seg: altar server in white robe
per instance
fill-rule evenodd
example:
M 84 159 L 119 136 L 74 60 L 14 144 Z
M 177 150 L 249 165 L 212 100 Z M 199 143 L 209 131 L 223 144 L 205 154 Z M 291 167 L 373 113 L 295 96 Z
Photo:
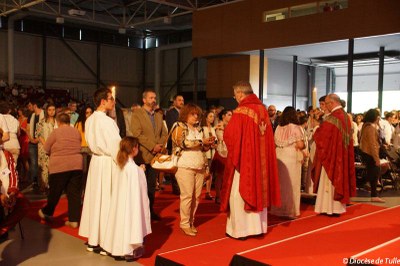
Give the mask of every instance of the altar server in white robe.
M 128 136 L 122 139 L 120 143 L 120 149 L 118 153 L 117 160 L 119 168 L 118 181 L 113 192 L 105 241 L 103 248 L 114 256 L 122 256 L 128 261 L 136 259 L 142 256 L 144 252 L 143 240 L 145 236 L 151 233 L 151 220 L 149 203 L 149 199 L 147 193 L 147 183 L 144 171 L 145 165 L 137 166 L 133 159 L 138 154 L 139 148 L 137 138 Z
M 106 112 L 114 108 L 115 100 L 112 95 L 111 90 L 107 89 L 97 89 L 94 95 L 94 101 L 97 107 L 96 111 L 86 120 L 85 127 L 85 135 L 88 146 L 93 153 L 88 172 L 86 187 L 80 226 L 79 235 L 88 238 L 88 243 L 87 250 L 92 251 L 103 246 L 109 214 L 112 190 L 117 174 L 117 169 L 116 160 L 120 139 L 119 130 L 114 120 L 106 115 Z

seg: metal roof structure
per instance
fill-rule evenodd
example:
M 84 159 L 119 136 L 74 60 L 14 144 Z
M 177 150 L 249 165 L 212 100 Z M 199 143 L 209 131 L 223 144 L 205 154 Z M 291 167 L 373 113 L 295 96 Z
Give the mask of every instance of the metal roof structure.
M 30 0 L 0 0 L 0 16 L 11 16 L 17 13 L 24 13 L 29 17 L 35 17 L 51 19 L 57 23 L 61 24 L 70 22 L 76 24 L 89 25 L 93 27 L 118 30 L 121 33 L 130 33 L 147 31 L 153 32 L 169 30 L 170 31 L 191 29 L 192 25 L 192 13 L 197 10 L 233 3 L 243 0 Z

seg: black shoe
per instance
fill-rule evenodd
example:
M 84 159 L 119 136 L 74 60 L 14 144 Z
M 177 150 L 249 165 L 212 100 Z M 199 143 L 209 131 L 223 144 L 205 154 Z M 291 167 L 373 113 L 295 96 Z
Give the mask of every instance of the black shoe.
M 88 244 L 86 248 L 87 251 L 92 252 L 99 253 L 102 249 L 99 245 L 95 246 L 91 245 Z
M 133 250 L 132 254 L 128 255 L 125 255 L 124 257 L 127 262 L 130 262 L 135 260 L 143 256 L 144 255 L 144 251 L 145 251 L 143 246 L 141 246 Z
M 110 253 L 109 253 L 103 249 L 101 249 L 99 253 L 99 254 L 103 256 L 108 256 L 112 254 Z
M 243 241 L 247 240 L 248 237 L 240 237 L 236 238 L 229 235 L 230 234 L 225 233 L 226 236 L 235 240 L 238 240 Z
M 151 220 L 157 221 L 161 221 L 161 217 L 155 213 L 151 213 Z
M 222 203 L 221 202 L 220 198 L 218 197 L 215 198 L 215 203 L 218 204 Z
M 2 243 L 7 240 L 8 240 L 8 232 L 3 233 L 5 234 L 0 235 L 0 243 Z

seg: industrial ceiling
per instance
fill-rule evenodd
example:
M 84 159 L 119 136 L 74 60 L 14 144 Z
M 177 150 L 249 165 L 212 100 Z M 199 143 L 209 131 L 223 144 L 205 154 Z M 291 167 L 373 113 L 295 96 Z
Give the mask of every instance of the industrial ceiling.
M 98 28 L 111 29 L 117 30 L 121 33 L 139 33 L 145 31 L 153 32 L 169 30 L 182 30 L 191 29 L 192 25 L 192 14 L 194 11 L 237 2 L 243 0 L 36 0 L 32 1 L 14 0 L 0 0 L 0 16 L 13 16 L 14 14 L 23 13 L 29 17 L 35 17 L 51 19 L 58 24 L 69 23 L 88 25 Z

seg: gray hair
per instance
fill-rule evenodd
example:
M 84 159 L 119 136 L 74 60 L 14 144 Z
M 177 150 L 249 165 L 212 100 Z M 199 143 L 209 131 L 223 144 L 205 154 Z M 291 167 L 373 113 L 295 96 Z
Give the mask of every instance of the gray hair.
M 142 97 L 144 100 L 146 98 L 148 93 L 152 93 L 156 94 L 157 93 L 153 90 L 151 89 L 147 89 L 143 92 Z
M 247 81 L 238 81 L 233 87 L 234 91 L 239 91 L 246 95 L 252 94 L 253 92 L 253 90 L 251 84 Z

